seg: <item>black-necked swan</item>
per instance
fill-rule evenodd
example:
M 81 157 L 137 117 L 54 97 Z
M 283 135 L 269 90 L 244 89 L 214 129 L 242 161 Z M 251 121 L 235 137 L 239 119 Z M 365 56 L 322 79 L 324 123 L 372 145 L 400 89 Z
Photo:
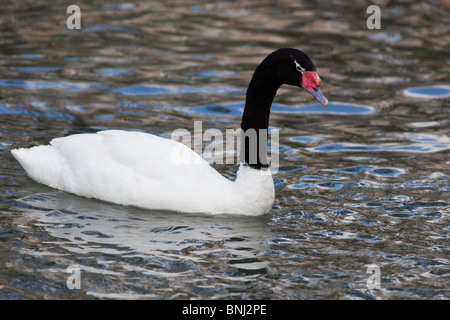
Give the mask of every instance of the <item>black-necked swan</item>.
M 145 133 L 116 130 L 107 130 L 89 134 L 79 134 L 53 139 L 48 146 L 37 146 L 27 149 L 13 149 L 12 153 L 33 180 L 51 187 L 78 195 L 102 200 L 114 203 L 152 209 L 213 214 L 236 214 L 254 216 L 268 213 L 272 207 L 275 195 L 273 180 L 266 163 L 257 154 L 256 161 L 251 159 L 249 143 L 245 145 L 245 149 L 235 181 L 231 181 L 220 174 L 195 152 L 179 142 Z M 326 106 L 328 102 L 320 90 L 321 81 L 311 60 L 304 52 L 290 48 L 282 48 L 268 55 L 256 69 L 248 87 L 241 125 L 242 131 L 268 129 L 270 108 L 277 91 L 283 83 L 304 88 L 316 98 L 318 102 Z M 174 161 L 173 154 L 175 148 L 188 152 L 194 161 L 183 162 Z

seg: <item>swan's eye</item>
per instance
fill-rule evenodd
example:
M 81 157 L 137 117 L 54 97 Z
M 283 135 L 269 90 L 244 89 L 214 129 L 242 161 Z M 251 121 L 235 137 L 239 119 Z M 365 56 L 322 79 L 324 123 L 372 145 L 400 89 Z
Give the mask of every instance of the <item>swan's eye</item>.
M 294 58 L 294 61 L 296 68 L 297 71 L 303 74 L 303 73 L 305 70 Z

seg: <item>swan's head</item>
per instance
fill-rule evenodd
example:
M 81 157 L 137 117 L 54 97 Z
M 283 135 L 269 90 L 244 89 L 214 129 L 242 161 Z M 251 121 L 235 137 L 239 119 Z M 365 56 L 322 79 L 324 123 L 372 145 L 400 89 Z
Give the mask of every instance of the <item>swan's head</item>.
M 320 89 L 321 80 L 311 59 L 303 52 L 299 50 L 290 48 L 284 48 L 272 53 L 279 58 L 276 69 L 277 77 L 281 83 L 301 87 L 307 91 L 320 103 L 326 107 L 328 104 L 328 100 L 322 93 Z

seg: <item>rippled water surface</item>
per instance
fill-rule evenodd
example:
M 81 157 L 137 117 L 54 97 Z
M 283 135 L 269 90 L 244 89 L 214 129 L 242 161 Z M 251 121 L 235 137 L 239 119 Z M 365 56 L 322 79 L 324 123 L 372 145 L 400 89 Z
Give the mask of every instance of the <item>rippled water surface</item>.
M 450 9 L 448 1 L 381 1 L 381 30 L 366 28 L 366 1 L 228 1 L 220 2 L 188 1 L 107 1 L 81 5 L 82 30 L 67 30 L 66 2 L 42 1 L 3 1 L 0 16 L 0 299 L 144 298 L 162 299 L 449 299 L 450 167 L 449 109 L 450 81 L 449 77 Z M 177 128 L 193 129 L 194 121 L 203 121 L 203 128 L 238 129 L 248 82 L 256 66 L 268 53 L 280 47 L 296 47 L 310 54 L 322 78 L 322 90 L 331 102 L 327 108 L 317 105 L 305 91 L 292 87 L 280 88 L 272 109 L 271 127 L 280 129 L 280 165 L 274 177 L 276 200 L 270 214 L 257 218 L 150 211 L 81 198 L 31 182 L 9 151 L 14 148 L 44 144 L 55 137 L 107 129 L 137 129 L 167 137 Z M 78 264 L 81 274 L 81 290 L 67 288 L 67 268 Z M 381 281 L 379 289 L 367 285 L 369 265 L 377 265 Z M 214 165 L 221 173 L 233 179 L 238 166 Z

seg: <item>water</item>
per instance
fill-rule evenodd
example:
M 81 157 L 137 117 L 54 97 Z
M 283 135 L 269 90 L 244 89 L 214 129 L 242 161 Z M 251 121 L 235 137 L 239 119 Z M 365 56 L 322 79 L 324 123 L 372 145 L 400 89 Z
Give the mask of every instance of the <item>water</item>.
M 66 28 L 66 3 L 49 1 L 29 2 L 3 1 L 0 19 L 0 136 L 0 299 L 70 299 L 74 298 L 179 299 L 450 299 L 449 272 L 450 157 L 449 122 L 449 4 L 444 1 L 387 3 L 381 10 L 381 30 L 366 29 L 366 1 L 301 2 L 297 1 L 233 1 L 209 3 L 198 1 L 142 2 L 111 0 L 82 5 L 82 30 L 73 32 Z M 11 155 L 10 149 L 43 144 L 56 137 L 105 129 L 137 129 L 167 137 L 177 128 L 192 130 L 194 121 L 203 121 L 203 128 L 238 129 L 247 85 L 254 69 L 263 57 L 279 47 L 296 47 L 310 54 L 323 80 L 322 90 L 331 103 L 327 108 L 314 104 L 312 96 L 297 88 L 282 87 L 272 108 L 271 127 L 280 129 L 280 166 L 274 178 L 277 198 L 270 214 L 260 217 L 214 216 L 153 211 L 115 205 L 62 193 L 31 181 Z M 81 289 L 67 289 L 68 267 L 78 265 L 81 273 Z M 380 289 L 367 287 L 370 265 L 376 265 L 380 272 Z M 237 166 L 215 165 L 227 177 L 234 178 Z

